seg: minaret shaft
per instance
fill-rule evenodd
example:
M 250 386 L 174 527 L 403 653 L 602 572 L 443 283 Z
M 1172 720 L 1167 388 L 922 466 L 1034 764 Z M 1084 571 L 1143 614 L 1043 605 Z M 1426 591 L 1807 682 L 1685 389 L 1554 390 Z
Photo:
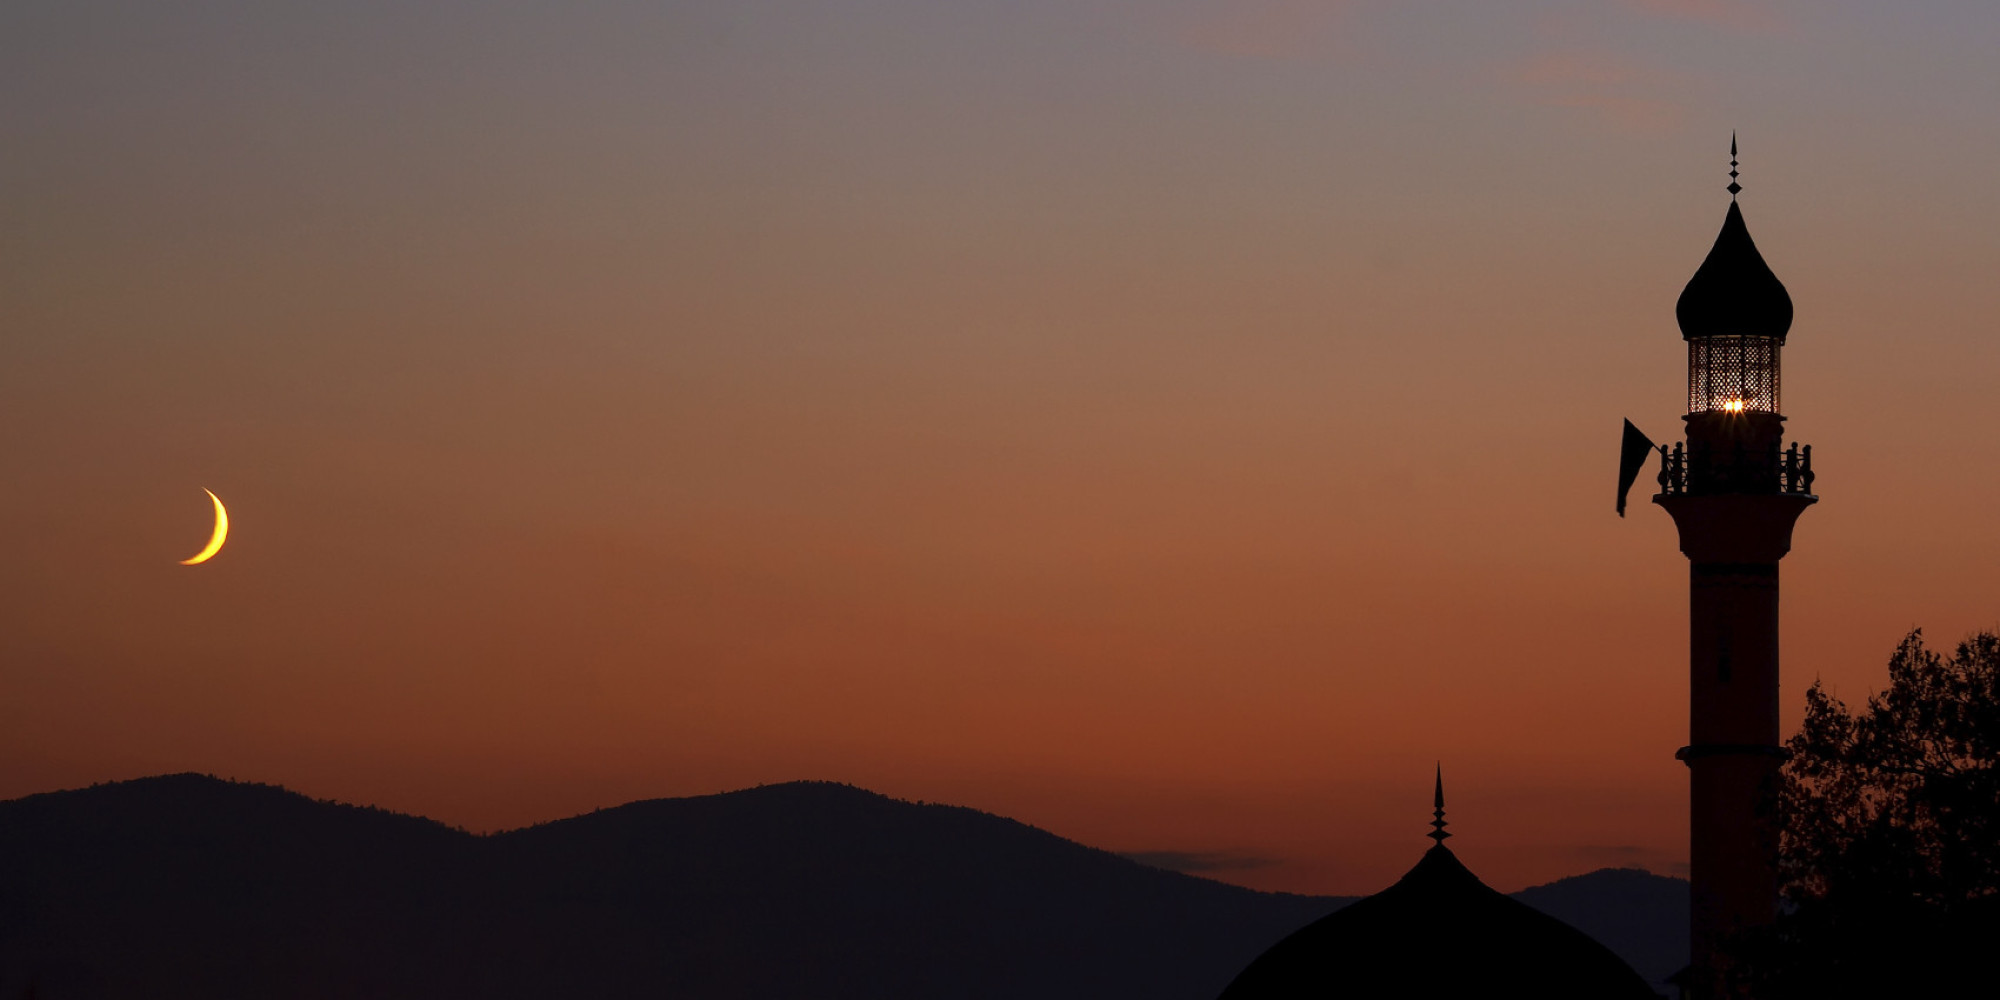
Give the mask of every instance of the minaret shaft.
M 1779 745 L 1779 580 L 1777 562 L 1697 563 L 1690 564 L 1690 745 L 1679 754 L 1690 770 L 1691 929 L 1695 955 L 1714 954 L 1728 935 L 1772 922 L 1778 898 L 1777 839 L 1771 810 L 1781 751 Z
M 1778 770 L 1783 758 L 1779 726 L 1779 560 L 1788 552 L 1795 518 L 1817 498 L 1797 493 L 1768 494 L 1662 495 L 1654 499 L 1673 515 L 1690 565 L 1690 744 L 1677 755 L 1690 769 L 1691 944 L 1696 966 L 1707 975 L 1721 974 L 1723 947 L 1733 935 L 1772 923 L 1778 898 L 1777 833 L 1773 811 Z

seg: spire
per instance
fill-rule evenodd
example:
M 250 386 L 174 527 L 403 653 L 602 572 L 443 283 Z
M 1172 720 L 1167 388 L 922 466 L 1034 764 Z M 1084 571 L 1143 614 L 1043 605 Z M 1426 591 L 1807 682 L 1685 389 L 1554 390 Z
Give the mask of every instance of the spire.
M 1437 767 L 1434 795 L 1434 819 L 1431 824 L 1433 831 L 1425 836 L 1432 839 L 1441 847 L 1444 840 L 1453 835 L 1444 829 L 1448 825 L 1444 819 L 1445 814 L 1440 762 Z
M 1741 185 L 1737 182 L 1738 173 L 1737 146 L 1737 135 L 1732 129 L 1731 150 L 1731 169 L 1730 174 L 1731 182 L 1726 189 L 1732 196 L 1733 202 L 1737 195 L 1742 189 Z
M 1746 227 L 1736 196 L 1740 191 L 1736 136 L 1732 131 L 1730 183 L 1727 188 L 1732 197 L 1722 227 L 1709 254 L 1684 289 L 1676 305 L 1676 315 L 1685 339 L 1711 336 L 1760 336 L 1783 341 L 1793 321 L 1793 306 L 1788 293 L 1759 253 Z

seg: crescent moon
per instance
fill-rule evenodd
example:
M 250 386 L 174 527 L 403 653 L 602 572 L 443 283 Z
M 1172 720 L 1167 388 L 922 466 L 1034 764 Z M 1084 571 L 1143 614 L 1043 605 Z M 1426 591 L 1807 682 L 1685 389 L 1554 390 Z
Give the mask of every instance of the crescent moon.
M 212 536 L 205 548 L 192 557 L 181 561 L 181 565 L 195 565 L 207 561 L 221 549 L 227 536 L 229 525 L 228 516 L 222 501 L 211 491 L 204 489 L 213 502 L 215 513 L 214 527 Z

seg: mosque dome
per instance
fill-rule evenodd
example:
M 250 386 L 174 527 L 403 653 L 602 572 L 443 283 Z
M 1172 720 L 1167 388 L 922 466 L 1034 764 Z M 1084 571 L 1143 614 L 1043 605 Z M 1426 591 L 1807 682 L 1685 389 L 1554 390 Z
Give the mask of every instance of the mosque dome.
M 1637 972 L 1603 945 L 1559 920 L 1486 886 L 1444 846 L 1441 781 L 1435 846 L 1397 884 L 1324 917 L 1277 943 L 1243 970 L 1222 994 L 1220 1000 L 1295 1000 L 1459 998 L 1510 993 L 1559 1000 L 1657 1000 L 1658 996 Z
M 1718 336 L 1750 336 L 1772 338 L 1782 343 L 1793 321 L 1793 305 L 1787 290 L 1763 259 L 1749 233 L 1734 195 L 1742 188 L 1734 181 L 1737 174 L 1733 158 L 1729 190 L 1732 197 L 1722 228 L 1711 251 L 1685 287 L 1676 306 L 1676 317 L 1686 340 Z M 1736 151 L 1732 138 L 1732 158 Z

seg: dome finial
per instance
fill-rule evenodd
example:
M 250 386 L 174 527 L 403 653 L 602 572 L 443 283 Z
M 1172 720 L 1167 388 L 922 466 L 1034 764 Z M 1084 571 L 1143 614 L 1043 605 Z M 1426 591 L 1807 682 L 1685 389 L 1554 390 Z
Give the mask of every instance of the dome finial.
M 1732 129 L 1731 150 L 1731 169 L 1730 174 L 1731 182 L 1726 189 L 1732 196 L 1733 201 L 1742 188 L 1736 179 L 1739 175 L 1738 171 L 1737 148 L 1737 135 Z
M 1737 199 L 1737 139 L 1732 131 L 1730 185 L 1732 199 L 1713 247 L 1684 289 L 1676 305 L 1676 317 L 1685 339 L 1715 336 L 1766 336 L 1782 343 L 1793 319 L 1793 306 L 1787 291 L 1761 256 L 1749 234 Z
M 1433 831 L 1425 836 L 1432 839 L 1441 847 L 1444 840 L 1453 835 L 1445 830 L 1447 824 L 1444 818 L 1445 812 L 1441 773 L 1441 761 L 1437 766 L 1434 796 L 1434 819 L 1431 824 Z

